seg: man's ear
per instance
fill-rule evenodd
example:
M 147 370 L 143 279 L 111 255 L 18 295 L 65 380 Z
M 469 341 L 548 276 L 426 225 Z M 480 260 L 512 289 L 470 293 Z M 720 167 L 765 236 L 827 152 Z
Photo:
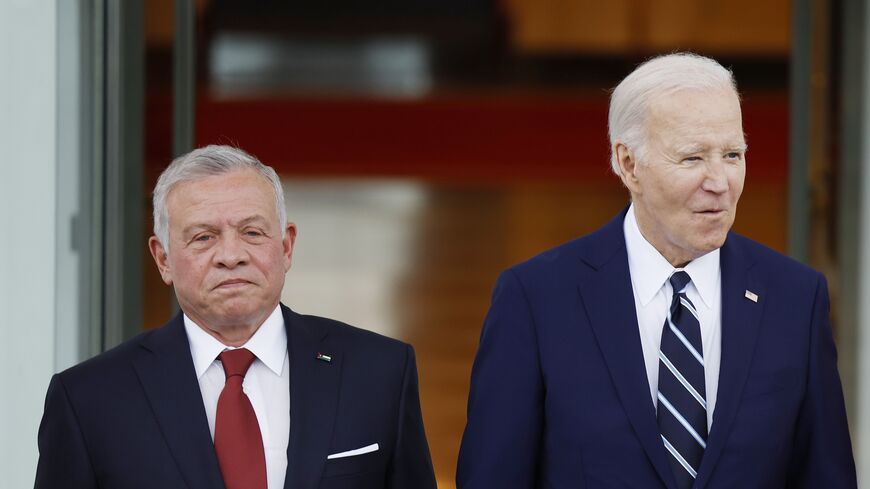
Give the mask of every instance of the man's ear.
M 163 246 L 157 238 L 156 236 L 150 236 L 148 243 L 149 249 L 164 282 L 168 285 L 172 285 L 172 276 L 170 267 L 168 263 L 168 255 Z
M 297 233 L 297 226 L 293 223 L 287 223 L 282 240 L 285 273 L 289 270 L 292 264 L 292 255 L 295 245 L 295 241 Z
M 636 153 L 629 148 L 621 141 L 616 141 L 613 146 L 613 151 L 620 169 L 620 177 L 623 183 L 632 194 L 638 193 L 641 189 L 637 175 L 637 169 L 639 165 L 636 157 Z

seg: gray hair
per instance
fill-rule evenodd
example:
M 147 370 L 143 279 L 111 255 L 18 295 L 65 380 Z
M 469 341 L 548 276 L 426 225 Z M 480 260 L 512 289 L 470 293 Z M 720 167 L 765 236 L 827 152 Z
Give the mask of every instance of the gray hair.
M 670 54 L 652 58 L 641 64 L 617 85 L 611 96 L 608 118 L 612 170 L 618 175 L 622 174 L 613 147 L 618 140 L 633 151 L 638 160 L 642 159 L 646 141 L 645 121 L 650 102 L 659 97 L 688 89 L 710 90 L 715 89 L 730 89 L 739 95 L 733 73 L 714 60 L 710 58 L 687 52 Z
M 287 221 L 283 189 L 280 179 L 274 169 L 260 162 L 257 158 L 238 148 L 225 145 L 209 145 L 192 151 L 175 159 L 161 174 L 155 186 L 153 194 L 153 217 L 154 225 L 153 232 L 167 253 L 169 252 L 169 219 L 167 205 L 168 196 L 173 187 L 180 183 L 194 181 L 239 170 L 251 169 L 256 171 L 271 184 L 274 192 L 276 209 L 282 233 Z

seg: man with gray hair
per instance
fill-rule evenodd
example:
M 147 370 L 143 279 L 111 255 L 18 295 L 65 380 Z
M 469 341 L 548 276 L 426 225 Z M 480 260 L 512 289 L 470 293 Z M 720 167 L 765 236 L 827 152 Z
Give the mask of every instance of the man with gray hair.
M 628 75 L 612 93 L 609 117 L 612 168 L 628 190 L 632 201 L 617 217 L 596 232 L 553 249 L 503 272 L 496 284 L 472 374 L 467 421 L 457 468 L 457 489 L 519 488 L 656 488 L 679 489 L 856 488 L 856 476 L 828 311 L 827 283 L 821 274 L 731 231 L 744 182 L 746 150 L 739 97 L 732 74 L 713 59 L 682 53 L 652 58 Z
M 287 222 L 282 185 L 274 170 L 240 149 L 226 146 L 207 146 L 175 159 L 160 177 L 154 191 L 154 234 L 148 245 L 165 284 L 173 286 L 182 311 L 165 326 L 140 335 L 107 352 L 52 377 L 38 438 L 40 455 L 34 487 L 41 489 L 197 488 L 201 489 L 436 488 L 420 410 L 414 352 L 409 345 L 324 318 L 297 314 L 278 302 L 296 239 L 296 225 Z

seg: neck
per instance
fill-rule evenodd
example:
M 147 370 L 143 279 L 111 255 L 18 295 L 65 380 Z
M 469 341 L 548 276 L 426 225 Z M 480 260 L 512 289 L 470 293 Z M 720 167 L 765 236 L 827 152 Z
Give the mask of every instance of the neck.
M 249 341 L 259 328 L 260 324 L 252 327 L 248 326 L 231 327 L 218 330 L 203 326 L 199 327 L 225 345 L 233 347 L 240 347 Z
M 238 319 L 233 321 L 210 321 L 194 314 L 185 313 L 198 327 L 213 337 L 226 346 L 235 347 L 243 346 L 255 334 L 265 321 L 271 314 L 274 308 L 260 314 L 253 318 Z
M 644 239 L 648 242 L 675 268 L 683 268 L 689 263 L 697 257 L 686 251 L 675 246 L 671 246 L 667 241 L 657 234 L 650 230 L 654 227 L 649 225 L 647 217 L 643 210 L 635 203 L 634 209 L 635 219 L 639 230 Z

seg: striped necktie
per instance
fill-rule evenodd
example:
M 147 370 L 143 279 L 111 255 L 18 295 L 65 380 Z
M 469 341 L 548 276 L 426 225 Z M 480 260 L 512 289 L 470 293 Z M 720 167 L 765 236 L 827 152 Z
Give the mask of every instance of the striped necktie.
M 669 455 L 669 460 L 680 489 L 692 488 L 705 449 L 708 431 L 707 423 L 704 361 L 698 314 L 694 306 L 685 293 L 686 286 L 691 280 L 687 272 L 679 271 L 671 275 L 670 282 L 673 288 L 673 297 L 663 329 L 659 355 L 659 374 L 657 400 L 657 418 L 663 443 Z

